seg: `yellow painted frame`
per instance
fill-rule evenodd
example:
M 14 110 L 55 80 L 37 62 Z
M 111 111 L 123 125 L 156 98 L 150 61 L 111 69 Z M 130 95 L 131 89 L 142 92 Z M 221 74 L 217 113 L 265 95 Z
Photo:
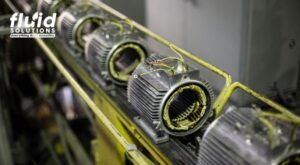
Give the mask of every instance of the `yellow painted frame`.
M 287 115 L 282 117 L 288 120 L 291 119 L 296 123 L 300 123 L 300 118 L 289 111 L 284 107 L 274 102 L 260 94 L 254 91 L 248 87 L 238 82 L 234 82 L 229 74 L 222 70 L 191 54 L 185 50 L 177 46 L 152 32 L 148 29 L 128 18 L 124 15 L 113 9 L 100 1 L 96 0 L 91 0 L 92 3 L 112 14 L 149 36 L 173 50 L 201 65 L 212 71 L 225 79 L 225 84 L 220 93 L 214 102 L 213 107 L 218 117 L 221 114 L 225 104 L 227 103 L 232 94 L 236 89 L 240 89 L 253 96 L 260 100 L 281 113 Z M 96 104 L 85 92 L 69 73 L 55 56 L 55 55 L 47 46 L 44 41 L 40 39 L 36 39 L 37 43 L 41 46 L 48 56 L 49 58 L 66 78 L 78 94 L 82 95 L 81 96 L 95 114 L 99 122 L 105 126 L 113 136 L 117 139 L 117 143 L 121 144 L 121 145 L 134 163 L 139 164 L 151 164 L 151 162 L 137 150 L 133 149 L 134 150 L 130 149 L 132 145 L 116 128 L 112 122 L 102 113 L 102 109 L 99 109 L 99 105 Z M 168 160 L 162 156 L 160 154 L 157 150 L 143 135 L 135 132 L 140 132 L 137 128 L 132 127 L 131 122 L 125 117 L 119 114 L 119 120 L 126 125 L 127 129 L 134 134 L 134 135 L 145 148 L 150 149 L 155 158 L 159 163 L 164 164 L 171 164 Z M 103 97 L 108 97 L 102 90 Z
M 248 87 L 238 82 L 233 83 L 233 81 L 230 75 L 221 69 L 220 69 L 213 65 L 199 58 L 185 50 L 177 46 L 156 34 L 151 31 L 138 23 L 130 19 L 126 16 L 100 1 L 96 0 L 91 0 L 91 2 L 113 15 L 128 23 L 130 25 L 134 27 L 149 36 L 161 43 L 167 46 L 171 49 L 176 51 L 184 56 L 201 65 L 217 74 L 225 79 L 225 84 L 215 101 L 213 107 L 216 113 L 216 117 L 220 115 L 224 106 L 228 101 L 228 100 L 233 92 L 236 88 L 239 88 L 260 100 L 261 101 L 269 105 L 273 108 L 281 112 L 287 112 L 288 110 L 282 106 L 274 102 L 258 93 L 254 91 Z M 289 117 L 290 116 L 295 116 L 292 118 L 298 119 L 294 114 L 290 113 Z
M 91 2 L 104 10 L 117 17 L 126 22 L 133 27 L 144 33 L 150 37 L 161 43 L 165 45 L 171 49 L 179 53 L 197 63 L 203 66 L 217 74 L 221 76 L 225 79 L 225 85 L 216 99 L 213 106 L 214 109 L 221 109 L 222 101 L 223 96 L 227 94 L 226 93 L 232 82 L 232 79 L 230 75 L 224 71 L 209 63 L 199 58 L 194 55 L 170 42 L 151 31 L 138 23 L 130 19 L 126 16 L 115 10 L 109 6 L 100 1 L 96 0 L 91 0 Z

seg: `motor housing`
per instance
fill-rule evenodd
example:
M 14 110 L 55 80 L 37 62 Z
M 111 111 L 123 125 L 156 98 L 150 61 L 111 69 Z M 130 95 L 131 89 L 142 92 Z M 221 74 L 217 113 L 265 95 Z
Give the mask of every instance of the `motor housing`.
M 199 159 L 199 164 L 204 165 L 208 165 L 212 164 L 219 165 L 234 165 L 253 164 L 268 165 L 292 164 L 297 162 L 297 158 L 299 165 L 300 148 L 299 133 L 296 133 L 295 139 L 291 139 L 291 135 L 295 129 L 294 125 L 273 119 L 269 120 L 272 124 L 276 134 L 271 136 L 269 133 L 270 129 L 260 120 L 259 111 L 252 108 L 237 108 L 229 111 L 214 121 L 207 129 L 200 144 Z
M 127 23 L 121 22 L 112 21 L 108 21 L 103 25 L 93 32 L 86 44 L 85 55 L 87 61 L 91 64 L 93 69 L 103 77 L 107 80 L 109 80 L 119 85 L 127 85 L 127 83 L 131 74 L 138 65 L 140 63 L 144 61 L 148 55 L 141 33 L 134 29 L 130 27 Z
M 184 71 L 183 66 L 177 59 L 173 60 L 169 57 L 156 54 L 153 54 L 137 67 L 129 81 L 128 86 L 128 100 L 135 108 L 140 115 L 140 117 L 147 121 L 152 128 L 158 131 L 163 131 L 171 135 L 178 136 L 185 136 L 195 132 L 205 123 L 209 116 L 213 116 L 213 112 L 211 108 L 213 99 L 213 91 L 208 82 L 202 79 L 198 70 L 190 70 Z M 169 67 L 174 68 L 170 71 Z M 168 65 L 167 69 L 164 65 Z M 173 71 L 178 72 L 179 73 L 174 73 Z M 160 64 L 158 65 L 158 60 Z
M 88 3 L 76 3 L 67 8 L 67 9 L 60 14 L 57 24 L 59 35 L 68 46 L 75 51 L 80 52 L 82 52 L 84 48 L 85 44 L 86 41 L 91 33 L 100 26 L 102 25 L 107 18 L 105 13 L 100 9 L 95 8 L 95 7 Z

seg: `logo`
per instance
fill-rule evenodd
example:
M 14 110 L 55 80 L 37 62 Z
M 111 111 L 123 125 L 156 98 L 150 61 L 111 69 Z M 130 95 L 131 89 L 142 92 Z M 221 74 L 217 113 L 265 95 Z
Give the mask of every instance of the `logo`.
M 29 17 L 31 16 L 26 16 L 22 13 L 15 13 L 11 16 L 10 21 L 11 21 L 10 28 L 10 33 L 11 31 L 10 37 L 13 38 L 55 38 L 56 30 L 55 32 L 56 13 L 53 13 L 52 16 L 48 16 L 44 18 L 43 17 L 43 13 L 39 12 L 37 12 L 33 14 L 31 18 Z

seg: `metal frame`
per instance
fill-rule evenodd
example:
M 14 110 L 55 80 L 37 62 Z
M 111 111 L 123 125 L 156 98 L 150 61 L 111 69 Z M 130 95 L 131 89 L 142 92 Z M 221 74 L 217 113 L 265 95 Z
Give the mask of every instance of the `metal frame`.
M 122 135 L 119 131 L 110 121 L 105 115 L 103 112 L 90 97 L 79 84 L 75 79 L 64 66 L 58 59 L 55 54 L 47 45 L 42 39 L 37 38 L 35 39 L 38 44 L 44 51 L 48 57 L 61 73 L 67 80 L 73 88 L 82 98 L 93 112 L 98 120 L 104 125 L 121 145 L 125 150 L 129 157 L 133 158 L 136 163 L 139 164 L 153 164 L 145 157 L 141 157 L 141 153 L 137 149 L 135 145 L 128 142 Z
M 260 100 L 281 113 L 286 115 L 286 119 L 292 119 L 296 123 L 300 124 L 300 117 L 297 116 L 290 112 L 285 108 L 249 88 L 239 82 L 234 82 L 229 74 L 209 63 L 195 56 L 161 37 L 139 24 L 128 18 L 124 15 L 115 10 L 98 0 L 91 0 L 92 3 L 108 12 L 125 21 L 129 24 L 145 34 L 175 51 L 210 70 L 225 79 L 225 84 L 215 101 L 213 107 L 216 113 L 216 116 L 220 116 L 225 105 L 236 89 L 240 89 Z M 152 164 L 147 157 L 146 157 L 137 149 L 133 143 L 129 142 L 109 119 L 109 116 L 106 116 L 103 110 L 99 106 L 84 90 L 56 56 L 55 52 L 48 46 L 46 42 L 41 39 L 35 39 L 38 44 L 45 52 L 48 57 L 68 81 L 73 88 L 83 99 L 87 104 L 98 120 L 100 125 L 103 125 L 117 141 L 116 143 L 120 144 L 127 154 L 129 159 L 136 164 Z M 117 113 L 118 118 L 143 146 L 148 149 L 155 160 L 161 164 L 170 164 L 170 161 L 163 156 L 158 150 L 141 132 L 138 128 L 133 127 L 132 122 L 121 113 Z M 93 89 L 95 88 L 110 105 L 112 110 L 113 109 L 118 107 L 112 102 L 110 102 L 108 97 L 100 88 L 95 86 L 95 83 L 90 83 L 91 79 L 84 79 Z M 84 70 L 77 66 L 78 75 L 79 74 L 84 77 L 88 77 Z
M 129 23 L 132 26 L 161 43 L 167 46 L 186 57 L 212 71 L 225 79 L 225 84 L 215 101 L 213 107 L 216 112 L 216 116 L 220 116 L 225 104 L 229 101 L 228 100 L 235 89 L 236 88 L 240 88 L 251 95 L 255 97 L 261 101 L 269 105 L 273 108 L 281 112 L 285 112 L 289 111 L 285 108 L 274 102 L 262 95 L 254 91 L 250 88 L 246 86 L 239 82 L 238 82 L 233 83 L 233 81 L 230 75 L 224 71 L 209 63 L 199 58 L 185 50 L 177 46 L 165 39 L 154 33 L 148 29 L 136 22 L 130 19 L 126 16 L 100 1 L 96 0 L 91 0 L 91 2 L 108 12 L 114 15 L 124 21 Z M 295 118 L 299 120 L 300 118 L 296 116 L 289 112 L 291 116 L 295 116 L 292 118 Z

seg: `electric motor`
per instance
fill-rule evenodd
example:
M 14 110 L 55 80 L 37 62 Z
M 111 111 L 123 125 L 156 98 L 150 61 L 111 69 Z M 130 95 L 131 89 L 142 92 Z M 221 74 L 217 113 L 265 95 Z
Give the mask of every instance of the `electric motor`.
M 96 72 L 101 74 L 105 79 L 111 80 L 115 83 L 121 85 L 127 85 L 128 80 L 131 74 L 138 65 L 140 63 L 144 61 L 147 56 L 147 52 L 143 40 L 140 33 L 134 29 L 131 28 L 127 23 L 117 22 L 106 22 L 106 23 L 93 32 L 86 44 L 85 54 L 87 61 L 91 64 L 93 68 Z
M 297 131 L 298 128 L 288 123 L 284 123 L 273 119 L 268 122 L 260 118 L 258 111 L 251 108 L 239 108 L 227 112 L 213 122 L 208 128 L 204 135 L 201 144 L 200 142 L 199 161 L 200 165 L 234 165 L 255 164 L 264 165 L 293 164 L 300 164 L 300 148 L 299 134 Z M 272 132 L 275 134 L 270 134 Z
M 201 78 L 198 70 L 189 70 L 183 62 L 175 58 L 161 56 L 163 55 L 153 54 L 147 58 L 145 62 L 139 65 L 134 72 L 128 83 L 128 100 L 139 113 L 141 118 L 145 119 L 150 126 L 156 130 L 165 132 L 175 136 L 183 136 L 191 134 L 197 131 L 213 113 L 211 108 L 212 104 L 213 92 L 208 82 Z
M 37 5 L 38 1 L 37 3 L 38 0 L 14 0 L 14 2 L 22 12 L 23 12 L 27 15 L 31 15 L 36 12 Z
M 76 4 L 72 5 L 64 11 L 61 14 L 58 19 L 58 31 L 64 42 L 66 43 L 72 48 L 76 51 L 82 51 L 85 45 L 85 43 L 89 35 L 97 28 L 102 24 L 105 18 L 105 14 L 100 10 L 87 3 L 78 3 L 80 4 Z
M 63 12 L 64 8 L 65 9 L 71 4 L 71 0 L 39 0 L 38 3 L 37 10 L 43 13 L 43 14 L 50 15 L 53 13 L 57 13 L 58 17 L 62 11 Z

